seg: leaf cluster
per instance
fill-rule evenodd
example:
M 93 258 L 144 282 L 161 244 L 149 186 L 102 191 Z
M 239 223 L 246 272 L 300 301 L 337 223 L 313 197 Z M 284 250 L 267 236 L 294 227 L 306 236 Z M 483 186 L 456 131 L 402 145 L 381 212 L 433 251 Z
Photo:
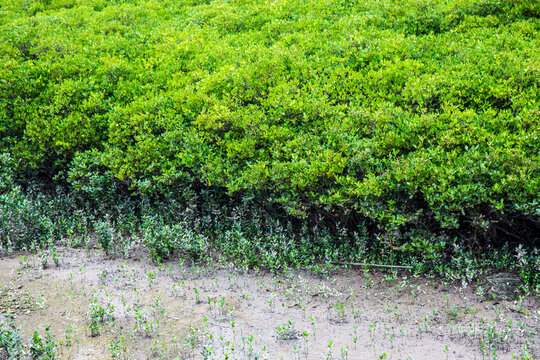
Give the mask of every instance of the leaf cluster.
M 366 220 L 386 245 L 408 252 L 426 251 L 426 256 L 435 256 L 449 240 L 435 238 L 442 233 L 471 240 L 537 242 L 540 219 L 540 37 L 539 4 L 533 0 L 355 1 L 341 0 L 276 1 L 68 0 L 43 0 L 32 2 L 7 0 L 0 7 L 0 150 L 10 154 L 18 178 L 62 179 L 96 204 L 123 191 L 151 197 L 184 188 L 223 189 L 229 197 L 259 198 L 261 203 L 301 218 L 319 216 L 350 218 L 354 225 Z M 179 240 L 170 241 L 172 228 L 164 228 L 162 233 L 146 233 L 148 244 L 161 244 L 155 258 L 165 257 Z M 0 188 L 11 179 L 2 174 Z M 17 202 L 12 194 L 4 204 Z M 40 225 L 32 232 L 44 233 Z

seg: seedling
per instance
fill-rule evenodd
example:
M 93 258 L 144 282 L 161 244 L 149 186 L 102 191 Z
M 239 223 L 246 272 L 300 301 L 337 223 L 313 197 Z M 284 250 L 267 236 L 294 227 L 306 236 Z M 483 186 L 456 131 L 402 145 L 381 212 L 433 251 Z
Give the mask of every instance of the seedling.
M 292 320 L 288 319 L 286 323 L 284 323 L 276 328 L 276 332 L 278 339 L 283 340 L 294 340 L 298 339 L 298 331 L 294 328 L 295 324 Z

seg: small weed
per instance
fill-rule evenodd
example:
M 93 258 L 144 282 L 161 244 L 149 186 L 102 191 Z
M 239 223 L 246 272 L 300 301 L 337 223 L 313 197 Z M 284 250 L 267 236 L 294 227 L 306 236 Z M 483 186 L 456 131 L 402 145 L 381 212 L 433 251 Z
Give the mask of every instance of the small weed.
M 295 324 L 292 320 L 288 319 L 286 323 L 284 323 L 276 328 L 276 332 L 278 339 L 283 340 L 294 340 L 298 339 L 299 335 L 299 332 L 294 328 Z
M 45 339 L 43 340 L 40 336 L 37 330 L 35 330 L 33 335 L 29 349 L 30 354 L 33 359 L 52 360 L 57 359 L 57 345 L 53 338 L 52 334 L 50 333 L 50 329 L 47 325 Z
M 92 337 L 96 337 L 100 335 L 102 328 L 102 326 L 110 323 L 114 324 L 114 318 L 113 314 L 114 308 L 111 304 L 104 309 L 98 302 L 97 297 L 93 297 L 90 301 L 90 310 L 89 308 L 90 316 L 90 324 L 89 322 L 90 336 Z
M 23 340 L 22 339 L 21 330 L 15 326 L 14 320 L 13 316 L 9 313 L 3 315 L 3 319 L 0 319 L 0 355 L 2 350 L 4 351 L 8 359 L 19 359 L 23 356 L 24 352 Z

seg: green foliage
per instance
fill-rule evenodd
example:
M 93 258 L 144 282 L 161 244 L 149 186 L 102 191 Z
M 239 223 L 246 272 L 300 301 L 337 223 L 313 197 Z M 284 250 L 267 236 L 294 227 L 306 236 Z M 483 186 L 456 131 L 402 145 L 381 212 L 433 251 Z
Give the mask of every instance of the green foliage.
M 57 345 L 52 335 L 49 330 L 49 327 L 47 327 L 45 341 L 42 339 L 37 330 L 35 330 L 29 348 L 30 354 L 32 359 L 39 360 L 53 360 L 57 359 Z
M 337 0 L 217 1 L 61 0 L 21 1 L 7 0 L 0 5 L 0 163 L 0 226 L 0 247 L 7 249 L 41 246 L 66 237 L 73 238 L 91 231 L 105 250 L 116 249 L 121 239 L 140 235 L 158 262 L 182 251 L 197 259 L 216 249 L 246 265 L 279 268 L 286 264 L 301 265 L 376 252 L 389 262 L 412 261 L 436 269 L 439 257 L 451 262 L 452 255 L 481 247 L 492 250 L 514 240 L 534 249 L 540 239 L 540 39 L 539 4 L 532 0 L 359 1 Z M 62 185 L 54 197 L 49 184 Z
M 15 165 L 13 160 L 11 156 L 7 153 L 1 153 L 0 156 L 0 195 L 6 193 L 15 186 L 14 172 Z
M 91 337 L 96 337 L 100 335 L 102 330 L 103 325 L 114 322 L 114 318 L 113 313 L 114 308 L 111 306 L 104 308 L 98 303 L 98 299 L 94 296 L 90 301 L 90 306 L 89 311 L 90 319 L 89 328 Z
M 451 0 L 437 3 L 410 1 L 357 2 L 281 1 L 277 3 L 243 2 L 224 3 L 79 1 L 68 0 L 19 4 L 12 1 L 3 6 L 0 32 L 4 39 L 0 52 L 4 63 L 0 93 L 0 146 L 22 162 L 18 167 L 67 171 L 74 187 L 96 201 L 112 197 L 114 176 L 141 193 L 159 193 L 167 186 L 194 183 L 222 186 L 232 193 L 253 192 L 271 203 L 280 204 L 291 214 L 306 216 L 311 208 L 327 208 L 334 212 L 356 212 L 390 230 L 420 223 L 428 227 L 493 229 L 511 212 L 537 220 L 539 215 L 539 80 L 538 6 L 535 2 Z
M 24 348 L 20 331 L 15 325 L 12 317 L 9 313 L 7 314 L 3 314 L 3 318 L 0 322 L 0 355 L 4 356 L 8 359 L 16 360 L 21 359 L 24 353 Z
M 174 250 L 178 246 L 179 240 L 183 233 L 178 233 L 179 227 L 166 225 L 154 218 L 148 218 L 143 221 L 144 234 L 142 238 L 146 241 L 146 245 L 150 250 L 150 256 L 158 262 L 169 258 Z
M 175 250 L 189 256 L 196 261 L 202 259 L 208 249 L 208 242 L 204 236 L 191 229 L 185 221 L 177 224 L 171 225 L 165 223 L 156 216 L 149 216 L 144 218 L 142 223 L 143 233 L 143 238 L 152 258 L 158 262 L 167 259 L 172 255 Z
M 0 228 L 0 250 L 23 249 L 36 249 L 48 242 L 54 232 L 54 226 L 44 208 L 41 206 L 43 198 L 37 198 L 34 201 L 23 195 L 21 188 L 16 185 L 10 192 L 0 195 L 0 222 L 2 225 Z
M 116 228 L 108 216 L 105 220 L 99 220 L 94 223 L 94 228 L 96 239 L 106 253 L 110 253 L 114 247 L 119 245 L 121 239 L 121 235 L 117 232 Z
M 97 207 L 104 204 L 109 204 L 116 200 L 116 193 L 119 191 L 114 180 L 104 168 L 98 165 L 89 153 L 77 154 L 70 164 L 67 178 L 76 193 L 86 201 L 91 202 L 93 206 Z
M 14 162 L 12 158 L 9 154 L 3 153 L 0 158 L 0 251 L 10 249 L 8 250 L 23 248 L 45 241 L 50 231 L 48 220 L 40 210 L 39 202 L 35 203 L 23 195 L 22 191 L 20 186 L 16 185 L 15 180 Z

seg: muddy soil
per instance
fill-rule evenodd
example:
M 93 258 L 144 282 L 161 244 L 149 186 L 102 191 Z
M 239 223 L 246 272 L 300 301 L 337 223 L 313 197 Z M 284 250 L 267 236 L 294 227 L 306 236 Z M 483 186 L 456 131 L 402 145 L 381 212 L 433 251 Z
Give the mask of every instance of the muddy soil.
M 510 300 L 484 300 L 473 285 L 445 283 L 444 279 L 419 278 L 407 272 L 383 273 L 359 269 L 348 269 L 325 275 L 296 271 L 276 276 L 267 272 L 244 271 L 228 264 L 193 265 L 187 260 L 179 259 L 157 266 L 142 253 L 140 259 L 111 259 L 98 250 L 59 249 L 60 265 L 51 264 L 44 269 L 38 257 L 29 253 L 0 258 L 0 313 L 12 313 L 27 343 L 36 329 L 43 336 L 47 325 L 53 335 L 60 359 L 426 359 L 540 359 L 540 305 L 537 298 L 526 297 Z

